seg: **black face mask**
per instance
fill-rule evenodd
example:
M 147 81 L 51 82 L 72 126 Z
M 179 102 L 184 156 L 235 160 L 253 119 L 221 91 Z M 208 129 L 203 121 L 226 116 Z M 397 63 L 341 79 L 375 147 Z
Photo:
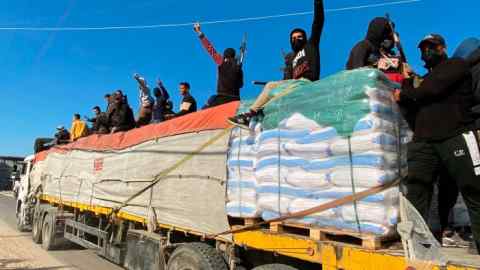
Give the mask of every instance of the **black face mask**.
M 303 49 L 306 44 L 306 43 L 305 39 L 296 39 L 291 42 L 292 49 L 294 52 L 298 52 Z
M 384 40 L 381 44 L 381 48 L 388 52 L 392 50 L 394 48 L 395 44 L 395 42 L 394 41 L 390 39 L 388 39 Z
M 428 69 L 431 69 L 435 67 L 439 64 L 446 58 L 445 54 L 439 52 L 435 50 L 428 48 L 424 50 L 422 50 L 422 59 L 425 63 L 425 67 Z

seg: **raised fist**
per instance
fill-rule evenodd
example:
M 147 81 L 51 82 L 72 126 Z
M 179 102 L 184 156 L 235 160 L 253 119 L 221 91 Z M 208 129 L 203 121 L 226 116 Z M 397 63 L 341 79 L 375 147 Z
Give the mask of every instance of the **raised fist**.
M 200 23 L 198 23 L 198 22 L 194 24 L 194 31 L 198 34 L 202 33 L 201 32 L 201 28 Z

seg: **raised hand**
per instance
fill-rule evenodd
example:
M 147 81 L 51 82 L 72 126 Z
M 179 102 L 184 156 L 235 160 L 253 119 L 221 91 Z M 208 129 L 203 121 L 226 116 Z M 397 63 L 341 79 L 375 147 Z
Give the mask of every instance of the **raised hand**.
M 200 22 L 199 24 L 198 22 L 194 24 L 194 31 L 198 34 L 202 33 L 201 32 L 201 27 Z

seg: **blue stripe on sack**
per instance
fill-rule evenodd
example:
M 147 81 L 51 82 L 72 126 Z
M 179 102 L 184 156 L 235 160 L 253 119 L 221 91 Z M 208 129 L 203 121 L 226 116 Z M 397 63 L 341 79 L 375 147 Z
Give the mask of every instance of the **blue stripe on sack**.
M 228 160 L 228 167 L 249 167 L 253 168 L 254 164 L 253 160 Z
M 233 180 L 228 180 L 228 184 L 227 185 L 228 189 L 233 189 L 244 188 L 255 189 L 256 187 L 256 186 L 255 182 L 251 181 Z
M 261 170 L 266 167 L 272 166 L 276 166 L 280 165 L 282 167 L 300 167 L 304 166 L 308 164 L 308 161 L 304 159 L 282 159 L 277 157 L 273 157 L 273 158 L 264 159 L 259 161 L 256 166 L 256 171 Z
M 250 138 L 246 139 L 238 140 L 233 140 L 231 143 L 230 148 L 231 150 L 239 147 L 240 146 L 251 146 L 255 144 L 255 142 L 254 138 Z
M 375 137 L 373 141 L 375 144 L 384 145 L 393 145 L 393 146 L 397 145 L 397 141 L 395 137 L 391 135 L 383 133 L 380 135 Z
M 276 130 L 271 130 L 265 131 L 260 134 L 258 139 L 260 144 L 261 143 L 266 140 L 275 139 L 293 139 L 293 140 L 302 138 L 309 135 L 309 130 L 282 130 L 274 129 Z
M 317 160 L 313 161 L 306 165 L 302 167 L 305 170 L 311 172 L 311 171 L 326 170 L 335 167 L 335 159 L 333 159 L 329 158 L 331 159 Z
M 278 185 L 273 184 L 271 185 L 272 186 L 268 185 L 257 186 L 256 190 L 258 194 L 272 194 L 276 195 L 285 196 L 285 195 L 297 198 L 312 198 L 313 195 L 314 197 L 315 192 L 309 190 L 298 188 L 291 187 L 287 187 L 283 186 L 279 188 Z
M 352 192 L 334 191 L 318 191 L 310 194 L 310 197 L 317 199 L 324 199 L 328 198 L 335 199 L 339 199 L 353 194 Z M 375 194 L 364 198 L 358 201 L 363 202 L 381 202 L 385 201 L 385 195 L 381 194 Z
M 307 144 L 324 141 L 333 139 L 334 138 L 338 136 L 338 134 L 335 128 L 329 128 L 321 132 L 315 132 L 311 134 L 310 134 L 303 138 L 296 141 L 296 143 L 301 144 Z
M 357 232 L 359 227 L 357 223 L 353 223 L 347 222 L 337 219 L 333 219 L 333 220 L 322 218 L 318 218 L 316 224 L 321 225 L 319 226 L 333 227 L 341 229 L 346 229 L 348 230 Z M 382 226 L 369 223 L 364 223 L 360 222 L 360 228 L 362 232 L 366 232 L 371 233 L 378 235 L 382 235 L 386 233 L 385 228 Z
M 336 167 L 347 166 L 351 166 L 350 158 L 347 156 L 342 156 L 340 157 L 332 158 L 321 160 L 316 160 L 309 163 L 301 167 L 307 171 L 315 171 L 329 169 Z M 377 167 L 381 165 L 385 165 L 385 160 L 381 154 L 357 154 L 352 156 L 352 165 L 361 167 L 362 166 L 368 166 Z

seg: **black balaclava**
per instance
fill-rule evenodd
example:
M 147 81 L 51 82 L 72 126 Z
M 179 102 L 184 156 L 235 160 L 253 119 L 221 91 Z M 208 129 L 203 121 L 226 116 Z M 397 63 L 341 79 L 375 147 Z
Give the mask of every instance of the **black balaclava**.
M 307 43 L 307 36 L 306 31 L 300 28 L 295 28 L 290 34 L 290 41 L 292 49 L 295 53 L 296 53 L 303 49 Z M 303 37 L 302 41 L 298 39 L 295 41 L 292 40 L 292 35 L 295 33 L 302 33 Z
M 229 48 L 225 49 L 225 50 L 223 54 L 224 59 L 234 59 L 236 55 L 236 51 L 232 48 Z
M 370 41 L 377 49 L 383 48 L 387 50 L 387 51 L 393 49 L 394 43 L 393 38 L 392 31 L 389 20 L 383 17 L 377 17 L 370 22 L 368 30 L 366 39 Z
M 439 52 L 438 50 L 428 47 L 426 49 L 422 49 L 421 53 L 422 53 L 421 59 L 425 62 L 425 68 L 429 69 L 433 69 L 434 68 L 439 64 L 448 58 L 445 52 Z

